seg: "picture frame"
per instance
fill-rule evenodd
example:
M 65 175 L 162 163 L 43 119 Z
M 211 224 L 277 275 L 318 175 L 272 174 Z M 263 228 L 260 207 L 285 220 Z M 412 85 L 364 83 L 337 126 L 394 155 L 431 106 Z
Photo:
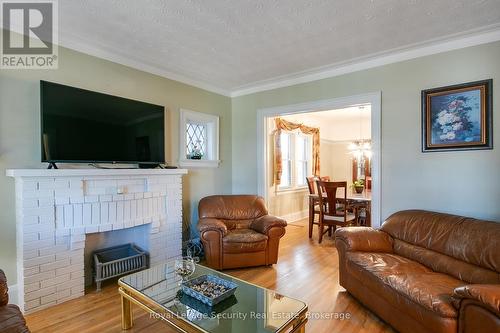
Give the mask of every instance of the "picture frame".
M 421 94 L 422 118 L 422 152 L 443 151 L 452 151 L 486 149 L 493 149 L 492 132 L 492 79 L 423 90 Z

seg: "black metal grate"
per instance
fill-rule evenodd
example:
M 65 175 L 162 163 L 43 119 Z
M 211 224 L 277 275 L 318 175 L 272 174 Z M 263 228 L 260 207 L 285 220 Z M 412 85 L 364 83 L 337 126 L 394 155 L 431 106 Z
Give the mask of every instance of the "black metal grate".
M 94 276 L 98 292 L 101 288 L 101 282 L 108 279 L 144 269 L 148 268 L 148 262 L 149 254 L 135 245 L 135 244 L 130 243 L 122 245 L 98 250 L 93 252 L 94 270 Z

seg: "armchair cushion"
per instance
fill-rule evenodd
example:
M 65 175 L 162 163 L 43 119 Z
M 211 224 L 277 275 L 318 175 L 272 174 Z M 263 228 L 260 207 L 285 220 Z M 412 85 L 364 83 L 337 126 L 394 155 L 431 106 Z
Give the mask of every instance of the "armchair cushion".
M 287 225 L 286 221 L 280 218 L 270 215 L 265 215 L 261 217 L 256 219 L 250 224 L 250 228 L 262 234 L 268 235 L 268 232 L 271 228 L 276 227 L 286 227 Z
M 224 253 L 237 253 L 258 252 L 266 250 L 268 237 L 263 234 L 250 229 L 235 229 L 228 232 L 226 236 L 223 239 L 223 249 Z
M 335 241 L 344 243 L 347 251 L 374 252 L 378 252 L 393 253 L 393 240 L 391 236 L 385 232 L 379 231 L 369 227 L 343 227 L 345 228 L 340 228 L 335 231 Z
M 201 218 L 199 221 L 197 228 L 201 235 L 203 232 L 210 231 L 215 231 L 220 232 L 222 237 L 226 236 L 228 230 L 224 222 L 218 219 L 214 218 Z
M 217 218 L 225 220 L 237 220 L 254 219 L 268 214 L 265 204 L 264 198 L 254 195 L 215 195 L 206 197 L 200 200 L 198 208 L 200 218 Z
M 470 299 L 476 301 L 480 303 L 486 308 L 500 316 L 500 285 L 474 284 L 472 285 L 467 285 L 459 287 L 454 289 L 453 297 L 460 300 L 465 299 Z

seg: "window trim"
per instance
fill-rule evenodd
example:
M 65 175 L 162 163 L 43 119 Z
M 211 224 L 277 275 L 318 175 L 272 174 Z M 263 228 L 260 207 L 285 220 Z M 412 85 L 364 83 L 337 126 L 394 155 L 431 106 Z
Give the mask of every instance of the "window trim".
M 294 179 L 296 188 L 307 188 L 307 181 L 304 179 L 301 180 L 305 182 L 302 184 L 298 184 L 297 181 L 298 177 L 297 176 L 298 163 L 305 162 L 306 177 L 312 169 L 312 159 L 313 161 L 312 152 L 312 135 L 299 132 L 300 133 L 296 133 L 295 139 L 294 150 L 297 146 L 296 142 L 299 137 L 304 139 L 306 145 L 305 149 L 305 155 L 310 158 L 305 160 L 300 160 L 297 156 L 297 152 L 295 149 L 295 165 L 294 169 L 295 175 Z
M 179 157 L 178 161 L 180 167 L 197 168 L 214 168 L 218 167 L 220 163 L 219 156 L 219 116 L 180 108 L 179 125 Z M 186 156 L 186 128 L 188 123 L 191 122 L 206 126 L 207 135 L 206 152 L 205 158 L 199 160 L 189 159 Z

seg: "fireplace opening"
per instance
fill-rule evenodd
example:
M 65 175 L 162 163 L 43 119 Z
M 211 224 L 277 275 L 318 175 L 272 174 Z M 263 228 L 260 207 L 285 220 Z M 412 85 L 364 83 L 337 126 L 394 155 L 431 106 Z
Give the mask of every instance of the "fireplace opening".
M 96 287 L 93 276 L 93 254 L 95 251 L 130 244 L 134 244 L 137 248 L 146 252 L 150 251 L 149 236 L 151 228 L 151 224 L 146 224 L 129 228 L 97 233 L 91 233 L 86 235 L 84 254 L 85 286 L 88 287 Z M 118 269 L 117 266 L 113 269 Z
M 133 243 L 125 244 L 93 251 L 93 275 L 96 286 L 96 290 L 100 292 L 102 282 L 106 280 L 125 275 L 148 268 L 149 254 Z

